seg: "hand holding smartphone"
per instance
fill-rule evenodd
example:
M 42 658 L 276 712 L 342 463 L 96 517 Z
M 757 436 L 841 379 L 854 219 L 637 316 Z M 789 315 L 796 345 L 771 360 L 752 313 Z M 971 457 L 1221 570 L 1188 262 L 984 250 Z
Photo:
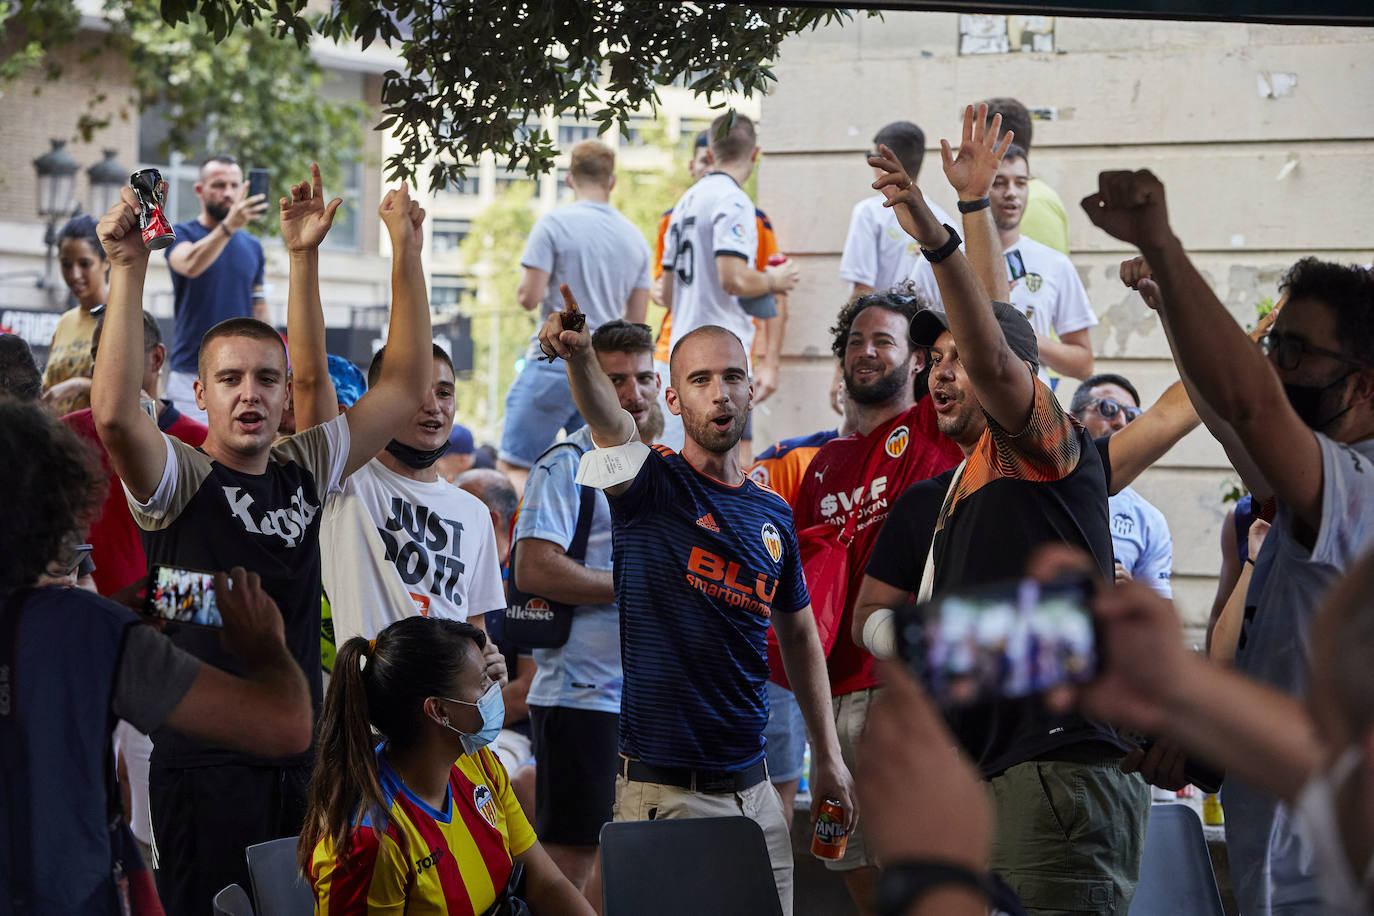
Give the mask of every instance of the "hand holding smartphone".
M 260 195 L 265 197 L 269 194 L 270 176 L 270 170 L 261 168 L 251 168 L 248 175 L 249 183 L 247 196 L 252 197 Z M 270 200 L 265 202 L 270 204 Z
M 147 587 L 144 611 L 146 616 L 163 621 L 218 628 L 224 624 L 217 604 L 213 573 L 167 565 L 157 564 L 152 567 Z
M 908 605 L 896 612 L 898 655 L 914 671 L 932 697 L 942 706 L 960 706 L 1039 694 L 1058 686 L 1087 684 L 1096 677 L 1100 663 L 1094 619 L 1089 608 L 1093 585 L 1087 578 L 1047 584 L 1026 580 L 951 593 L 925 605 Z

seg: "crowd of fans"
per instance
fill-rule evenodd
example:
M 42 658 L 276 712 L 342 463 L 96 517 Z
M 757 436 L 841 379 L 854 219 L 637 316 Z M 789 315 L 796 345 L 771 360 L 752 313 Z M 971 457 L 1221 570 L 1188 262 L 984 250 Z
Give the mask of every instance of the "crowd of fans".
M 615 154 L 594 139 L 571 150 L 571 203 L 539 219 L 524 250 L 518 301 L 542 320 L 509 395 L 499 455 L 483 452 L 455 419 L 455 367 L 433 339 L 421 257 L 424 213 L 401 186 L 379 205 L 393 256 L 387 341 L 365 369 L 326 352 L 318 253 L 341 201 L 326 199 L 317 169 L 277 204 L 290 271 L 286 335 L 264 321 L 261 247 L 243 228 L 270 208 L 227 155 L 206 160 L 196 190 L 203 209 L 165 253 L 177 297 L 171 353 L 142 301 L 149 260 L 132 189 L 101 219 L 76 218 L 58 234 L 63 276 L 77 304 L 61 318 L 42 373 L 21 338 L 0 334 L 0 466 L 11 514 L 0 562 L 0 746 L 4 762 L 0 867 L 13 913 L 206 913 L 223 887 L 249 884 L 246 847 L 298 836 L 298 864 L 321 913 L 600 913 L 599 833 L 606 822 L 742 815 L 759 824 L 783 913 L 816 911 L 794 895 L 792 826 L 801 779 L 809 776 L 810 818 L 838 820 L 848 838 L 833 868 L 862 914 L 1127 912 L 1139 878 L 1153 787 L 1222 783 L 1230 871 L 1242 914 L 1371 913 L 1374 896 L 1374 515 L 1374 272 L 1304 257 L 1282 277 L 1279 307 L 1249 334 L 1226 310 L 1171 229 L 1163 184 L 1149 172 L 1104 172 L 1082 206 L 1097 228 L 1140 251 L 1120 271 L 1165 329 L 1179 379 L 1147 406 L 1129 377 L 1093 371 L 1093 307 L 1070 259 L 1064 203 L 1031 169 L 1031 118 L 1013 98 L 967 108 L 958 143 L 941 141 L 941 172 L 958 198 L 958 225 L 920 190 L 925 134 L 906 120 L 879 129 L 868 158 L 876 192 L 850 214 L 832 331 L 836 385 L 813 396 L 843 421 L 751 454 L 750 409 L 776 391 L 795 264 L 779 257 L 771 223 L 742 190 L 760 152 L 748 118 L 721 119 L 693 145 L 692 186 L 662 220 L 654 249 L 610 203 Z M 914 607 L 1012 582 L 1088 580 L 1097 667 L 1075 681 L 955 703 L 912 653 Z M 1187 651 L 1172 600 L 1169 521 L 1129 485 L 1199 423 L 1222 444 L 1248 492 L 1226 519 L 1206 655 Z M 644 320 L 650 300 L 671 309 L 657 338 Z

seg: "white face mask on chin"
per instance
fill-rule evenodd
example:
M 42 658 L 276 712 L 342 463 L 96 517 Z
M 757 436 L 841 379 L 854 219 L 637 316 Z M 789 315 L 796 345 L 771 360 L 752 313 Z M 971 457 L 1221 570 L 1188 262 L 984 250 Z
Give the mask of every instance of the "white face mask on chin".
M 1317 872 L 1317 880 L 1326 912 L 1339 916 L 1371 913 L 1370 887 L 1374 882 L 1374 856 L 1366 864 L 1362 875 L 1357 877 L 1353 872 L 1337 820 L 1337 793 L 1358 768 L 1363 758 L 1359 747 L 1350 747 L 1329 768 L 1315 772 L 1297 796 L 1294 806 L 1304 833 L 1313 850 Z

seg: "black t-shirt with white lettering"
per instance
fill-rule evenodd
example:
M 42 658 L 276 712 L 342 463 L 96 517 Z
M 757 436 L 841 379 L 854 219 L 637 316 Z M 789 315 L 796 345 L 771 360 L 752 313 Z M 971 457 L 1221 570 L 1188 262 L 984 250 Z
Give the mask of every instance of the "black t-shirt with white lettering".
M 260 575 L 262 586 L 282 610 L 287 648 L 305 673 L 316 712 L 321 705 L 322 685 L 319 642 L 321 603 L 320 513 L 325 494 L 338 483 L 349 442 L 346 418 L 342 416 L 276 444 L 264 474 L 244 474 L 211 460 L 202 452 L 168 437 L 168 467 L 156 492 L 144 505 L 130 500 L 131 511 L 142 532 L 148 561 L 206 571 L 222 571 L 239 565 Z M 183 767 L 230 763 L 282 766 L 309 763 L 313 752 L 282 758 L 264 758 L 216 747 L 164 729 L 154 734 L 154 766 Z M 219 629 L 170 625 L 166 631 L 177 645 L 208 663 L 240 677 L 246 673 L 240 661 L 221 647 Z

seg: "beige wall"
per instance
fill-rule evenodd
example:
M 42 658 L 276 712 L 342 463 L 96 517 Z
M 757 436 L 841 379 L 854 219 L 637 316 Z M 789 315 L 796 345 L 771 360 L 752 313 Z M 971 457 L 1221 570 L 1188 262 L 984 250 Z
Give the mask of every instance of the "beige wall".
M 1057 120 L 1035 122 L 1032 170 L 1058 190 L 1069 212 L 1073 258 L 1102 323 L 1092 333 L 1098 371 L 1119 371 L 1134 380 L 1148 404 L 1176 377 L 1158 322 L 1115 277 L 1118 263 L 1133 252 L 1090 226 L 1076 202 L 1095 189 L 1096 172 L 1105 168 L 1151 168 L 1166 181 L 1174 226 L 1225 303 L 1240 320 L 1253 323 L 1253 303 L 1272 295 L 1282 270 L 1303 254 L 1368 264 L 1374 239 L 1362 201 L 1374 172 L 1374 34 L 1371 30 L 1061 18 L 1055 21 L 1055 53 L 958 56 L 959 18 L 957 14 L 888 12 L 883 21 L 864 19 L 787 40 L 777 70 L 778 84 L 763 106 L 765 159 L 759 181 L 760 204 L 771 216 L 784 251 L 800 260 L 804 284 L 793 297 L 782 389 L 757 419 L 757 445 L 832 424 L 823 405 L 832 367 L 827 330 L 846 293 L 837 269 L 851 206 L 869 193 L 870 171 L 858 161 L 877 129 L 891 120 L 912 119 L 926 131 L 929 147 L 920 183 L 952 213 L 954 198 L 939 169 L 939 138 L 957 138 L 963 105 L 993 95 L 1014 95 L 1031 108 L 1057 108 Z M 1215 587 L 1222 491 L 1231 477 L 1220 448 L 1202 430 L 1189 436 L 1136 486 L 1169 517 L 1174 539 L 1175 590 L 1181 610 L 1194 627 L 1205 621 Z M 1270 73 L 1296 74 L 1297 84 L 1286 96 L 1261 94 Z

